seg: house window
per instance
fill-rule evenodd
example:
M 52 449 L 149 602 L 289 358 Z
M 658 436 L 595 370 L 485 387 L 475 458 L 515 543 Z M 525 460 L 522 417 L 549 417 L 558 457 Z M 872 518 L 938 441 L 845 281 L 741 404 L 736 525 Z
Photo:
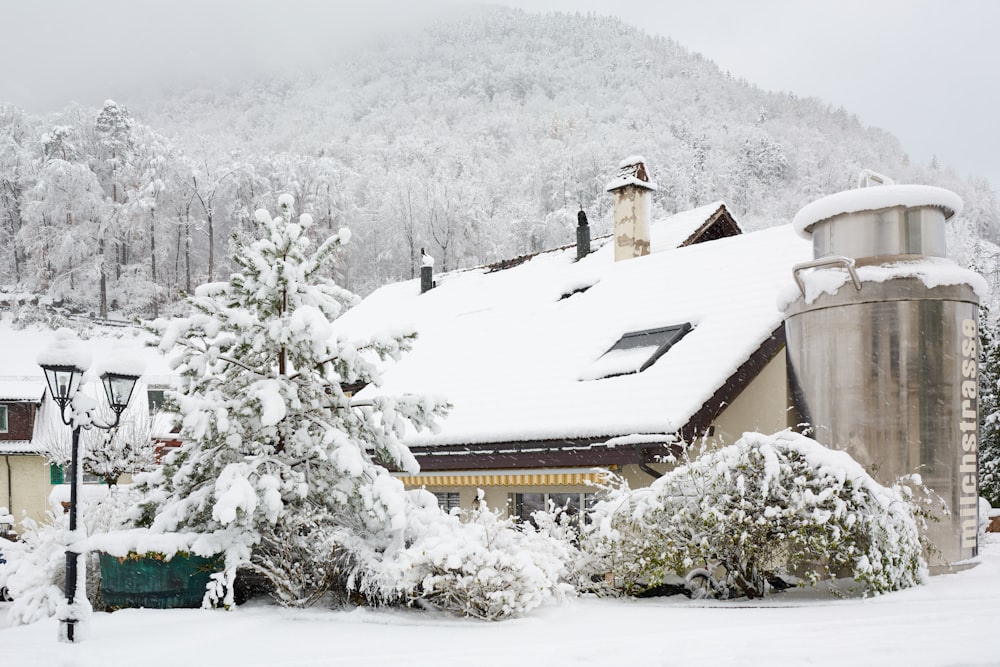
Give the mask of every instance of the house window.
M 453 509 L 460 509 L 460 494 L 457 492 L 435 492 L 434 495 L 436 498 L 439 507 L 446 512 L 449 512 Z
M 69 472 L 70 464 L 64 464 L 50 463 L 50 482 L 52 485 L 71 484 Z M 96 475 L 84 471 L 82 480 L 84 484 L 104 484 L 104 479 Z
M 165 398 L 165 391 L 162 389 L 147 389 L 148 406 L 150 415 L 152 415 L 162 410 Z
M 0 405 L 0 433 L 4 433 L 8 432 L 8 411 L 6 405 Z
M 596 501 L 596 495 L 592 493 L 514 493 L 511 498 L 513 506 L 512 515 L 524 521 L 532 522 L 532 513 L 539 511 L 548 511 L 552 509 L 562 509 L 571 517 L 577 518 L 582 515 L 585 519 Z
M 651 366 L 693 329 L 690 322 L 672 326 L 626 333 L 586 370 L 581 379 L 592 380 L 642 372 Z

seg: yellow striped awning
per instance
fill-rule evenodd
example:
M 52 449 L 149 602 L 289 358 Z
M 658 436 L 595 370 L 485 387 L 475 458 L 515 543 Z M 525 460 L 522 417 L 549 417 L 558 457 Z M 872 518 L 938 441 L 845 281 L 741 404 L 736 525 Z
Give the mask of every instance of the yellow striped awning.
M 604 482 L 608 473 L 600 470 L 587 469 L 582 471 L 551 471 L 469 472 L 409 475 L 401 475 L 400 478 L 406 487 L 483 487 L 490 486 L 569 486 L 574 485 L 599 484 Z

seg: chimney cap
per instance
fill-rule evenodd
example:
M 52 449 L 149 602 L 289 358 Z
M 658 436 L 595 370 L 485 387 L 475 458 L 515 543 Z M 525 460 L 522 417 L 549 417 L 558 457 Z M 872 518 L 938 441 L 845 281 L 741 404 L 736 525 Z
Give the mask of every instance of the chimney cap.
M 945 220 L 960 213 L 963 207 L 962 199 L 952 191 L 940 187 L 920 185 L 885 185 L 849 190 L 827 196 L 804 206 L 793 218 L 792 226 L 799 235 L 807 239 L 811 238 L 813 226 L 818 223 L 841 215 L 866 211 L 871 211 L 902 206 L 910 208 L 931 207 L 943 209 Z
M 626 158 L 620 162 L 618 175 L 606 185 L 606 191 L 614 191 L 630 185 L 641 188 L 654 191 L 658 189 L 656 183 L 650 181 L 645 165 L 645 159 L 640 155 L 633 155 Z

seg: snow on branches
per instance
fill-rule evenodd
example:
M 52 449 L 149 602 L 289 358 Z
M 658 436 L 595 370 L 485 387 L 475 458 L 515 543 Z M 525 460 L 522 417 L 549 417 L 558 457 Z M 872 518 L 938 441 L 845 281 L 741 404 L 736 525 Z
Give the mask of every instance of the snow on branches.
M 235 240 L 231 261 L 237 270 L 227 282 L 202 285 L 189 299 L 192 315 L 153 323 L 163 352 L 180 349 L 175 365 L 183 384 L 171 397 L 181 418 L 183 447 L 168 457 L 163 469 L 139 479 L 147 500 L 140 506 L 139 523 L 160 531 L 188 531 L 225 534 L 227 543 L 225 572 L 216 579 L 212 601 L 231 605 L 236 569 L 250 569 L 267 578 L 280 602 L 292 605 L 310 604 L 327 589 L 340 587 L 390 543 L 405 524 L 403 486 L 383 466 L 414 472 L 418 464 L 400 439 L 407 427 L 430 428 L 445 406 L 420 396 L 379 397 L 355 407 L 345 387 L 380 384 L 375 362 L 407 351 L 411 337 L 386 337 L 357 343 L 333 336 L 331 322 L 359 299 L 329 278 L 337 252 L 350 236 L 344 229 L 313 250 L 305 232 L 313 223 L 307 214 L 292 221 L 293 198 L 282 195 L 279 215 L 256 211 L 256 241 Z
M 807 585 L 842 576 L 852 577 L 864 594 L 885 592 L 917 585 L 927 576 L 920 530 L 932 509 L 924 505 L 927 491 L 917 478 L 909 478 L 890 488 L 882 487 L 847 453 L 831 450 L 804 436 L 786 431 L 770 436 L 748 432 L 735 444 L 707 453 L 672 470 L 645 489 L 619 491 L 598 506 L 587 544 L 601 553 L 617 584 L 627 592 L 638 593 L 700 571 L 715 578 L 715 593 L 727 597 L 759 597 L 767 593 L 779 576 L 794 576 Z
M 389 554 L 375 571 L 357 581 L 358 588 L 368 597 L 389 602 L 402 602 L 418 608 L 433 609 L 484 620 L 499 620 L 520 616 L 547 602 L 561 600 L 575 592 L 570 582 L 576 549 L 569 540 L 560 540 L 543 530 L 510 518 L 503 518 L 480 502 L 480 506 L 464 517 L 441 512 L 432 494 L 422 489 L 407 493 L 407 513 L 409 521 L 405 535 L 406 546 Z

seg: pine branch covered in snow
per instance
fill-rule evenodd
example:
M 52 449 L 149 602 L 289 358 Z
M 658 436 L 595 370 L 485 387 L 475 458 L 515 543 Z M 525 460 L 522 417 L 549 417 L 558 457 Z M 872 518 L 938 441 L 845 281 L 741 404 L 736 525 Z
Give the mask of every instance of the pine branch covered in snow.
M 407 427 L 430 428 L 444 406 L 420 397 L 378 397 L 364 407 L 353 407 L 343 387 L 380 383 L 374 362 L 406 352 L 411 340 L 406 337 L 388 337 L 358 343 L 335 338 L 330 322 L 358 300 L 328 277 L 336 254 L 349 237 L 344 229 L 312 251 L 307 234 L 313 219 L 305 214 L 292 221 L 293 198 L 279 197 L 280 214 L 274 217 L 262 209 L 255 214 L 258 241 L 235 241 L 232 262 L 238 269 L 227 282 L 202 285 L 190 299 L 193 315 L 154 323 L 162 351 L 181 350 L 175 365 L 184 386 L 171 397 L 181 417 L 183 446 L 167 458 L 164 468 L 141 479 L 141 488 L 147 495 L 137 521 L 158 531 L 191 531 L 224 535 L 226 566 L 211 590 L 212 601 L 233 604 L 233 582 L 238 568 L 251 569 L 269 579 L 280 602 L 291 605 L 311 604 L 329 589 L 345 590 L 348 580 L 398 538 L 406 523 L 403 486 L 383 466 L 416 472 L 416 461 L 400 440 Z
M 998 323 L 991 321 L 989 307 L 982 306 L 979 323 L 980 345 L 979 382 L 979 404 L 981 424 L 981 438 L 979 450 L 979 475 L 980 493 L 995 507 L 1000 507 L 1000 337 L 997 330 Z

